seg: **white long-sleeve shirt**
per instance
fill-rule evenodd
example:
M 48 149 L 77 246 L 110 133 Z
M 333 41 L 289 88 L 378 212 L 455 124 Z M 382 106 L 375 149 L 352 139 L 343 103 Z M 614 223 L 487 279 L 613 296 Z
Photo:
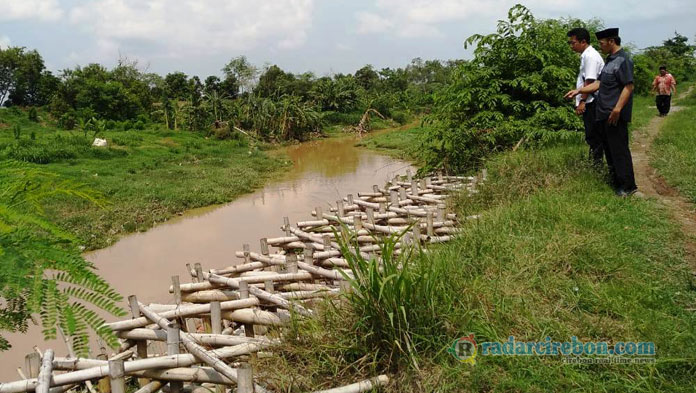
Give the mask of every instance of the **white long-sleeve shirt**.
M 585 49 L 581 55 L 581 61 L 576 83 L 576 88 L 581 88 L 584 86 L 587 79 L 591 79 L 598 80 L 601 72 L 604 66 L 604 60 L 598 52 L 590 45 Z M 580 104 L 581 95 L 576 95 L 576 106 Z M 589 95 L 586 101 L 588 103 L 592 102 L 594 99 L 593 95 Z

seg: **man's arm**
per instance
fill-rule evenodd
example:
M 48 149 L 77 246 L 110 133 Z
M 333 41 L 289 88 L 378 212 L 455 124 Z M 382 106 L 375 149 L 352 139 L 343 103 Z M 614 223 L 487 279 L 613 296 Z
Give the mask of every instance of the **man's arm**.
M 621 93 L 617 103 L 610 114 L 608 119 L 608 123 L 612 125 L 616 125 L 620 116 L 621 111 L 628 101 L 632 93 L 633 93 L 634 87 L 633 83 L 625 85 Z
M 673 76 L 672 79 L 671 87 L 672 91 L 672 94 L 676 95 L 676 81 Z
M 572 90 L 567 93 L 564 97 L 564 98 L 568 99 L 572 99 L 573 98 L 579 94 L 589 94 L 593 93 L 598 90 L 600 86 L 600 80 L 596 80 L 590 84 L 579 89 Z
M 586 93 L 582 93 L 580 102 L 577 108 L 576 109 L 576 114 L 580 115 L 584 113 L 586 109 L 586 101 L 590 94 Z M 595 81 L 595 79 L 586 79 L 584 83 L 584 87 L 589 85 Z

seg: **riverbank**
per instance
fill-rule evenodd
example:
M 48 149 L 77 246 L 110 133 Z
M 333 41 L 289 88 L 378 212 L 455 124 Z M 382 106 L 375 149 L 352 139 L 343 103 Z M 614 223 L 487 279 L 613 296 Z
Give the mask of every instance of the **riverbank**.
M 440 391 L 444 392 L 481 391 L 659 391 L 690 392 L 695 384 L 693 354 L 696 349 L 696 316 L 692 310 L 696 300 L 696 287 L 688 251 L 688 238 L 667 207 L 658 198 L 616 198 L 602 175 L 587 165 L 585 142 L 580 134 L 576 138 L 547 148 L 527 148 L 500 154 L 485 161 L 489 179 L 476 195 L 461 195 L 454 207 L 459 216 L 482 215 L 480 219 L 463 223 L 461 235 L 451 243 L 436 248 L 422 261 L 428 272 L 444 279 L 430 290 L 427 304 L 419 307 L 420 314 L 407 316 L 413 323 L 402 329 L 414 339 L 419 369 L 412 368 L 410 359 L 386 358 L 372 346 L 373 332 L 361 329 L 363 316 L 352 313 L 351 308 L 328 308 L 320 318 L 295 327 L 301 340 L 265 362 L 279 386 L 301 391 L 324 381 L 347 382 L 389 371 L 393 381 L 387 390 L 401 392 Z M 571 341 L 619 343 L 632 341 L 655 344 L 655 356 L 613 358 L 631 362 L 638 358 L 649 363 L 617 364 L 568 364 L 566 356 L 485 356 L 479 351 L 475 365 L 461 361 L 449 353 L 456 339 L 473 334 L 476 342 L 507 342 L 511 335 L 517 341 Z M 646 126 L 656 113 L 648 97 L 635 101 L 636 126 Z M 416 325 L 422 315 L 438 315 L 439 326 L 426 336 L 418 335 L 425 327 Z M 609 358 L 590 354 L 589 358 L 604 360 Z M 682 105 L 694 106 L 686 99 Z M 682 121 L 674 114 L 674 122 Z
M 153 129 L 102 132 L 97 136 L 107 140 L 108 147 L 91 147 L 92 135 L 84 136 L 82 132 L 59 130 L 49 124 L 29 121 L 25 112 L 8 109 L 0 112 L 0 151 L 6 157 L 32 162 L 40 169 L 58 175 L 63 179 L 82 184 L 102 194 L 107 203 L 105 208 L 74 198 L 58 197 L 45 201 L 45 212 L 46 219 L 78 237 L 85 251 L 108 247 L 126 234 L 145 231 L 189 210 L 229 202 L 284 176 L 291 163 L 284 151 L 293 144 L 275 145 L 253 143 L 239 134 L 237 139 L 220 140 L 196 132 Z M 333 138 L 347 136 L 341 125 L 327 128 L 326 136 Z M 20 124 L 23 131 L 17 140 L 14 136 L 11 125 Z M 372 124 L 376 128 L 386 128 L 392 124 L 378 119 Z

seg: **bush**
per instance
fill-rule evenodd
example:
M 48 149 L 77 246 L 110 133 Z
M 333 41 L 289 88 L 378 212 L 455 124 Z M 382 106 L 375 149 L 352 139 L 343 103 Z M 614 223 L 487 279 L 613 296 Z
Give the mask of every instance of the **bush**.
M 329 111 L 323 113 L 323 119 L 329 124 L 352 125 L 357 125 L 360 121 L 362 116 L 362 112 L 353 112 L 345 113 L 339 112 Z
M 392 120 L 393 120 L 401 125 L 406 124 L 409 120 L 410 117 L 408 113 L 404 111 L 394 111 L 391 116 Z
M 143 121 L 139 120 L 133 124 L 133 129 L 138 130 L 144 130 L 145 128 L 145 124 Z
M 477 34 L 467 39 L 466 45 L 476 45 L 474 60 L 464 64 L 456 71 L 451 84 L 436 96 L 434 111 L 430 119 L 435 121 L 429 136 L 430 141 L 427 156 L 427 169 L 442 168 L 450 172 L 464 172 L 480 164 L 480 160 L 490 153 L 511 147 L 524 136 L 528 140 L 552 140 L 559 131 L 578 131 L 582 127 L 580 119 L 573 113 L 572 105 L 563 99 L 564 94 L 574 85 L 579 58 L 568 47 L 566 33 L 572 27 L 588 24 L 579 21 L 557 20 L 537 20 L 526 7 L 518 5 L 510 9 L 507 21 L 500 21 L 496 33 L 484 36 Z
M 16 124 L 12 127 L 14 139 L 19 140 L 21 136 L 21 129 L 20 125 Z
M 58 121 L 58 126 L 66 130 L 73 130 L 77 124 L 77 117 L 74 111 L 70 111 L 65 113 L 61 115 Z
M 28 118 L 29 120 L 34 122 L 38 122 L 38 113 L 35 107 L 31 107 L 28 112 Z
M 401 365 L 409 365 L 418 368 L 417 359 L 418 351 L 431 348 L 445 332 L 444 319 L 433 306 L 442 292 L 440 286 L 446 286 L 447 278 L 441 274 L 445 271 L 429 263 L 420 249 L 401 248 L 401 255 L 395 255 L 395 246 L 403 234 L 396 234 L 384 239 L 380 260 L 366 259 L 357 252 L 357 240 L 341 237 L 339 243 L 354 278 L 350 279 L 351 291 L 347 294 L 353 314 L 361 317 L 354 321 L 353 329 L 364 347 L 374 352 L 376 358 L 382 365 L 393 369 Z
M 229 139 L 233 133 L 231 133 L 228 127 L 220 127 L 222 128 L 215 129 L 214 134 L 215 138 L 219 140 L 222 140 Z

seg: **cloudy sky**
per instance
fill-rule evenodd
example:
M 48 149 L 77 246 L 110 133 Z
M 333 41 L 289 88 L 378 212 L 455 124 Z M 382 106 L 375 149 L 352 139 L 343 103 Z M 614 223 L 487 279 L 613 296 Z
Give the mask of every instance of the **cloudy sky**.
M 202 76 L 219 74 L 222 66 L 232 57 L 245 54 L 256 65 L 271 63 L 291 72 L 312 71 L 319 75 L 353 71 L 365 64 L 374 64 L 377 68 L 404 66 L 413 58 L 436 59 L 468 58 L 471 54 L 464 50 L 462 43 L 471 34 L 493 32 L 497 20 L 505 18 L 508 9 L 518 1 L 502 0 L 186 0 L 0 0 L 0 47 L 11 45 L 38 49 L 51 71 L 97 61 L 111 67 L 120 56 L 138 60 L 141 66 L 162 74 L 177 70 Z M 657 44 L 677 31 L 693 41 L 696 34 L 696 2 L 689 0 L 632 1 L 626 0 L 596 0 L 576 1 L 535 0 L 524 2 L 538 18 L 560 17 L 601 18 L 607 26 L 620 26 L 622 38 L 640 48 Z

